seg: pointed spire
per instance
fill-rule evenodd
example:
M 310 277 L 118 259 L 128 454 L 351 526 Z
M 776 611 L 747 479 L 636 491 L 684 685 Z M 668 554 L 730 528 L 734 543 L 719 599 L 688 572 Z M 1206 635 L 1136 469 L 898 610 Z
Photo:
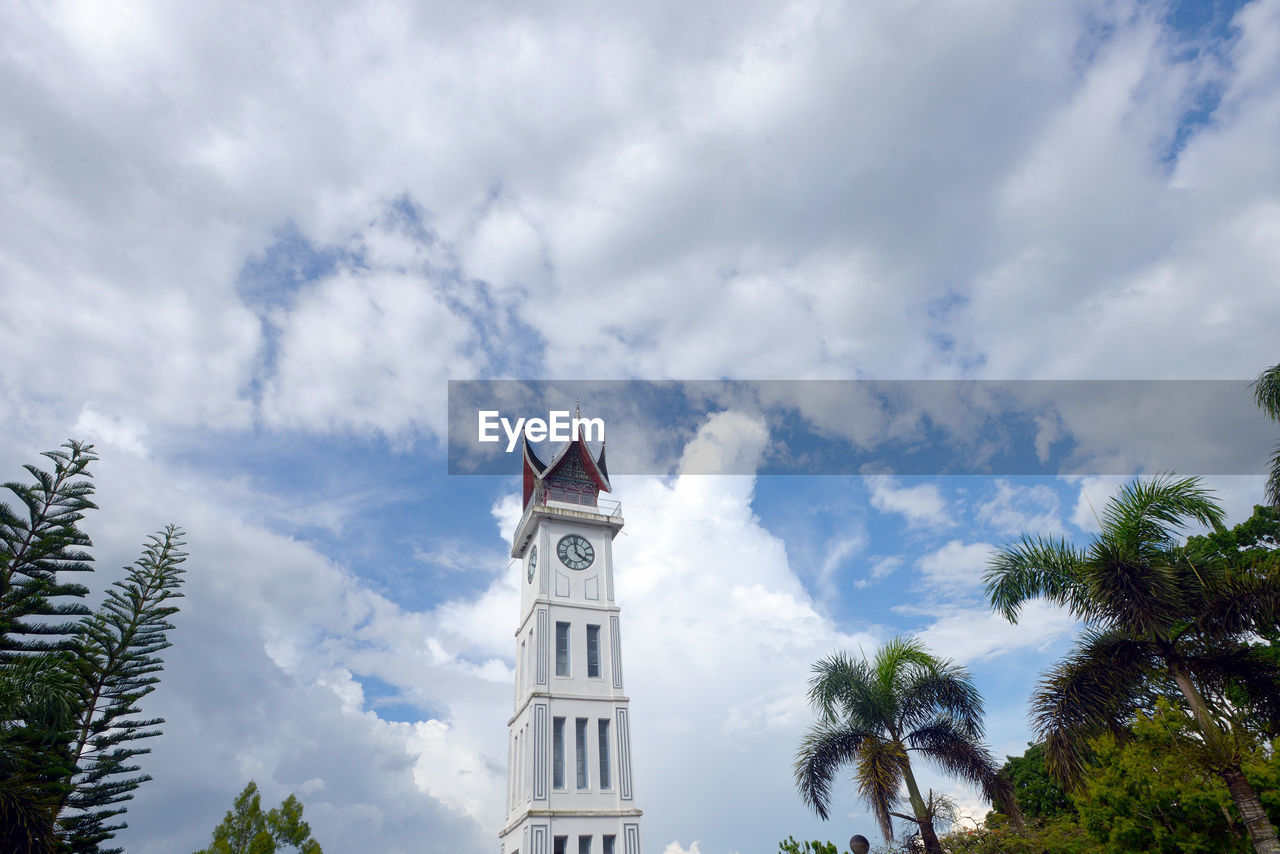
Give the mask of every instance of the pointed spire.
M 608 483 L 608 474 L 605 455 L 606 442 L 602 440 L 599 455 L 596 463 L 600 473 L 604 478 L 605 482 Z

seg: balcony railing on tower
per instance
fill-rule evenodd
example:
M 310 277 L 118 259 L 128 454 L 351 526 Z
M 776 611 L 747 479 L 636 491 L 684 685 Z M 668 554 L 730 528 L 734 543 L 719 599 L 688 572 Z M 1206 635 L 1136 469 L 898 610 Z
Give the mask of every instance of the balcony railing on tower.
M 567 509 L 584 510 L 610 518 L 621 516 L 621 505 L 620 501 L 600 497 L 595 490 L 579 490 L 566 487 L 560 484 L 540 485 L 532 496 L 522 516 L 521 524 L 528 517 L 536 506 Z

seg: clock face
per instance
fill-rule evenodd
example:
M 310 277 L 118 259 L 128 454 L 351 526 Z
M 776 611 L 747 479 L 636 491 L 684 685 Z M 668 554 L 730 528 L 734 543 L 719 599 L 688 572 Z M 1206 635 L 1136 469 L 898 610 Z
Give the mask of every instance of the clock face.
M 528 571 L 527 575 L 529 583 L 532 583 L 534 579 L 536 570 L 538 555 L 537 547 L 536 545 L 531 548 L 528 566 Z
M 571 534 L 563 537 L 559 540 L 557 547 L 557 554 L 562 563 L 573 570 L 584 570 L 594 562 L 594 550 L 589 541 L 577 534 Z

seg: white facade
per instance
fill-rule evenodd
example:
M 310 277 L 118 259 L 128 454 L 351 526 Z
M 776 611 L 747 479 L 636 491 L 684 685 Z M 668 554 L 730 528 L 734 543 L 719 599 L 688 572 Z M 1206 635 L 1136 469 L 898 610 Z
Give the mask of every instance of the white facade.
M 517 658 L 514 712 L 509 721 L 509 765 L 506 820 L 500 834 L 502 854 L 640 854 L 640 810 L 635 807 L 632 776 L 629 705 L 623 681 L 619 609 L 614 600 L 612 541 L 624 523 L 616 502 L 597 501 L 595 493 L 565 501 L 553 500 L 540 475 L 556 472 L 555 461 L 541 473 L 534 467 L 533 489 L 526 488 L 526 511 L 514 537 L 511 555 L 521 561 L 523 590 L 516 639 Z

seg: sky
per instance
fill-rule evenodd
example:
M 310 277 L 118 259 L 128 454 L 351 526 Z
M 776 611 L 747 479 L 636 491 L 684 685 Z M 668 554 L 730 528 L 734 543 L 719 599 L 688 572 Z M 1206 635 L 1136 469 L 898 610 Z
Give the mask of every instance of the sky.
M 671 3 L 94 2 L 0 6 L 0 474 L 5 480 L 69 437 L 97 447 L 93 596 L 99 596 L 152 532 L 173 521 L 187 530 L 189 570 L 162 682 L 145 709 L 166 719 L 119 840 L 133 854 L 196 850 L 250 778 L 272 804 L 295 792 L 326 851 L 493 852 L 503 813 L 518 597 L 508 540 L 519 513 L 516 475 L 448 475 L 448 380 L 1216 380 L 1245 383 L 1280 359 L 1280 2 L 781 2 Z M 825 824 L 803 808 L 790 767 L 810 715 L 803 694 L 811 663 L 836 649 L 864 650 L 904 633 L 969 667 L 986 699 L 988 739 L 997 754 L 1019 753 L 1030 736 L 1025 703 L 1039 673 L 1067 648 L 1074 628 L 1065 615 L 1037 605 L 1017 627 L 992 617 L 980 596 L 989 552 L 1028 529 L 1084 539 L 1121 475 L 755 475 L 782 437 L 760 412 L 716 403 L 688 431 L 649 437 L 681 446 L 679 457 L 732 460 L 731 475 L 638 472 L 613 479 L 627 524 L 614 549 L 645 851 L 659 854 L 770 852 L 786 836 L 842 840 L 874 826 L 845 780 Z M 1259 474 L 1210 477 L 1233 519 L 1262 497 Z M 845 414 L 816 397 L 796 404 L 797 416 L 820 432 Z M 1174 395 L 1162 402 L 1165 420 L 1214 419 Z M 983 814 L 976 795 L 932 774 L 925 782 Z M 662 409 L 643 413 L 660 435 Z

